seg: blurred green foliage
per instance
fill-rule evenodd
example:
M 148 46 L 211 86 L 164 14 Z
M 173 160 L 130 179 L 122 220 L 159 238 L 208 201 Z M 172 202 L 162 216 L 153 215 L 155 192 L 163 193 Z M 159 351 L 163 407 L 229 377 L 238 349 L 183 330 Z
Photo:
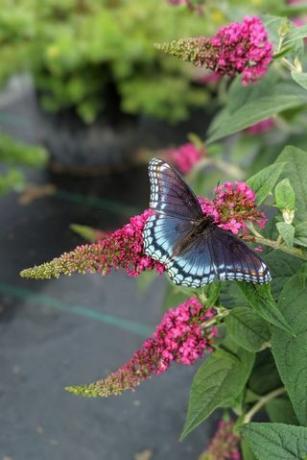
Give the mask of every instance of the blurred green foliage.
M 203 16 L 193 15 L 185 9 L 171 7 L 166 1 L 140 0 L 46 0 L 38 2 L 34 0 L 2 0 L 0 12 L 0 58 L 5 64 L 0 67 L 0 82 L 4 82 L 14 72 L 26 69 L 32 72 L 44 108 L 53 111 L 73 108 L 84 121 L 90 123 L 103 113 L 108 94 L 115 94 L 119 101 L 121 110 L 130 114 L 141 113 L 174 121 L 186 118 L 191 107 L 204 105 L 207 99 L 206 90 L 190 82 L 194 69 L 175 60 L 170 60 L 161 55 L 153 46 L 154 42 L 173 39 L 177 37 L 211 33 L 224 20 L 224 16 L 218 9 L 212 12 L 210 21 Z
M 0 196 L 11 190 L 19 190 L 24 186 L 25 181 L 23 172 L 16 167 L 42 167 L 46 163 L 48 156 L 46 150 L 41 147 L 29 145 L 14 140 L 10 137 L 0 133 L 0 165 L 2 165 L 0 172 Z

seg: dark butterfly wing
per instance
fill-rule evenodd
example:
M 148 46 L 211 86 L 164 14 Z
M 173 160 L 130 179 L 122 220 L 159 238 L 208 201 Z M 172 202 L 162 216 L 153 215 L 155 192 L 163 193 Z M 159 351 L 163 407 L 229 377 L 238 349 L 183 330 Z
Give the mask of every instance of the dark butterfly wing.
M 159 261 L 167 266 L 171 261 L 174 248 L 178 240 L 182 240 L 189 233 L 192 225 L 190 221 L 160 214 L 157 214 L 150 217 L 146 222 L 143 234 L 144 240 L 144 249 L 146 254 L 155 260 Z
M 215 280 L 234 280 L 262 284 L 267 283 L 272 279 L 268 268 L 261 258 L 244 243 L 229 232 L 223 230 L 212 224 L 209 232 L 205 235 L 198 236 L 193 242 L 188 250 L 183 254 L 173 258 L 167 263 L 167 269 L 171 279 L 176 284 L 180 284 L 184 286 L 197 288 L 207 284 Z
M 164 161 L 153 158 L 149 164 L 149 175 L 151 188 L 150 197 L 150 207 L 157 212 L 163 214 L 173 217 L 188 220 L 196 220 L 203 217 L 201 208 L 195 195 L 183 180 L 179 174 Z

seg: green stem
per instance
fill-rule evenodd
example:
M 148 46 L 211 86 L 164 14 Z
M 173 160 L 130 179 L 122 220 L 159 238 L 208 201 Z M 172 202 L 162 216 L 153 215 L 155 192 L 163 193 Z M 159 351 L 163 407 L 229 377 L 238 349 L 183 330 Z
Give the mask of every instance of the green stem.
M 222 307 L 214 307 L 217 311 L 217 313 L 214 318 L 211 319 L 200 324 L 201 329 L 207 329 L 217 324 L 223 319 L 230 313 L 230 310 L 227 309 Z
M 274 241 L 269 239 L 264 238 L 258 234 L 253 238 L 254 242 L 270 247 L 276 250 L 279 250 L 290 255 L 300 258 L 304 260 L 307 260 L 307 252 L 302 249 L 294 247 L 289 247 L 284 244 L 282 244 L 278 241 Z
M 244 424 L 249 423 L 252 419 L 262 408 L 264 406 L 270 401 L 285 393 L 286 391 L 284 387 L 283 387 L 276 389 L 264 396 L 260 398 L 258 402 L 245 414 L 243 421 Z

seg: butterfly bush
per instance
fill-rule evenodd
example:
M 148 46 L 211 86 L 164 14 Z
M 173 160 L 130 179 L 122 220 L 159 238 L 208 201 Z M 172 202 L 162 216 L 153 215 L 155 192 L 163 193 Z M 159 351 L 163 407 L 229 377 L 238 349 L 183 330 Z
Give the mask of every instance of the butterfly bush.
M 217 328 L 213 326 L 208 328 L 201 327 L 214 317 L 215 312 L 212 308 L 206 310 L 196 297 L 192 297 L 177 307 L 166 312 L 153 334 L 145 341 L 140 349 L 136 351 L 130 360 L 116 371 L 112 373 L 104 379 L 88 385 L 69 387 L 69 391 L 87 396 L 95 396 L 106 397 L 120 394 L 127 390 L 133 390 L 141 383 L 154 375 L 158 375 L 167 371 L 173 361 L 185 365 L 191 365 L 206 352 L 212 351 L 212 342 L 217 333 Z
M 217 430 L 209 446 L 209 447 L 203 455 L 201 455 L 200 460 L 241 460 L 241 455 L 239 447 L 240 437 L 234 433 L 234 424 L 232 420 L 227 421 L 221 420 L 218 424 Z
M 76 272 L 83 274 L 97 272 L 103 275 L 107 275 L 113 270 L 124 269 L 129 276 L 137 277 L 144 271 L 154 270 L 158 273 L 162 273 L 166 270 L 163 265 L 145 254 L 144 249 L 143 230 L 147 220 L 154 212 L 149 209 L 131 218 L 128 224 L 113 232 L 104 234 L 102 239 L 95 243 L 78 246 L 74 250 L 41 265 L 26 269 L 21 272 L 22 277 L 37 279 L 44 279 L 57 278 L 61 275 L 70 275 Z M 198 197 L 204 216 L 210 216 L 218 226 L 235 234 L 248 232 L 247 222 L 256 224 L 261 228 L 265 227 L 266 219 L 265 214 L 256 207 L 255 194 L 245 182 L 227 182 L 215 188 L 215 196 L 213 200 L 202 197 Z
M 169 54 L 176 56 L 197 66 L 204 66 L 213 71 L 222 75 L 233 77 L 238 74 L 242 74 L 242 84 L 247 85 L 256 81 L 266 74 L 273 57 L 273 48 L 264 25 L 260 18 L 256 17 L 245 17 L 241 23 L 235 22 L 223 27 L 212 37 L 207 37 L 203 36 L 178 40 L 156 46 Z
M 146 255 L 143 250 L 143 237 L 142 233 L 146 222 L 149 217 L 153 212 L 149 209 L 140 214 L 131 218 L 128 224 L 113 232 L 109 233 L 105 233 L 102 239 L 96 243 L 83 245 L 76 247 L 73 251 L 64 253 L 63 255 L 39 266 L 24 270 L 20 275 L 25 277 L 50 279 L 59 277 L 60 274 L 69 275 L 75 272 L 82 273 L 93 273 L 98 272 L 105 276 L 112 270 L 124 269 L 129 276 L 137 276 L 145 270 L 154 270 L 161 274 L 164 270 L 164 266 Z

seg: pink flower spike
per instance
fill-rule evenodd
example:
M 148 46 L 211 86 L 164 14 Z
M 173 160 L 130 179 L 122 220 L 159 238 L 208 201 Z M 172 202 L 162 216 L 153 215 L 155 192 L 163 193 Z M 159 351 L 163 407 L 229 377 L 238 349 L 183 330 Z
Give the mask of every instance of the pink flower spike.
M 223 27 L 211 38 L 203 36 L 184 39 L 163 44 L 157 47 L 169 54 L 176 56 L 197 66 L 204 66 L 216 73 L 233 77 L 238 74 L 242 74 L 242 84 L 247 85 L 256 81 L 265 75 L 273 58 L 273 48 L 264 25 L 260 18 L 256 17 L 245 17 L 241 23 L 235 22 Z
M 210 329 L 203 331 L 200 325 L 207 318 L 215 315 L 215 311 L 212 309 L 206 311 L 200 302 L 196 297 L 192 297 L 174 309 L 167 311 L 152 336 L 147 339 L 139 350 L 135 352 L 131 359 L 119 369 L 108 376 L 104 379 L 83 387 L 72 387 L 67 389 L 73 393 L 91 396 L 97 396 L 106 397 L 112 395 L 120 394 L 127 390 L 136 388 L 139 384 L 153 375 L 158 375 L 165 372 L 170 366 L 173 361 L 184 365 L 191 365 L 198 359 L 203 356 L 204 352 L 213 350 L 211 346 L 213 337 L 216 335 L 216 328 L 213 328 L 213 335 Z
M 233 430 L 234 428 L 234 422 L 221 420 L 218 424 L 217 430 L 210 444 L 208 449 L 204 453 L 206 458 L 214 460 L 241 460 L 241 455 L 239 446 L 240 438 Z

